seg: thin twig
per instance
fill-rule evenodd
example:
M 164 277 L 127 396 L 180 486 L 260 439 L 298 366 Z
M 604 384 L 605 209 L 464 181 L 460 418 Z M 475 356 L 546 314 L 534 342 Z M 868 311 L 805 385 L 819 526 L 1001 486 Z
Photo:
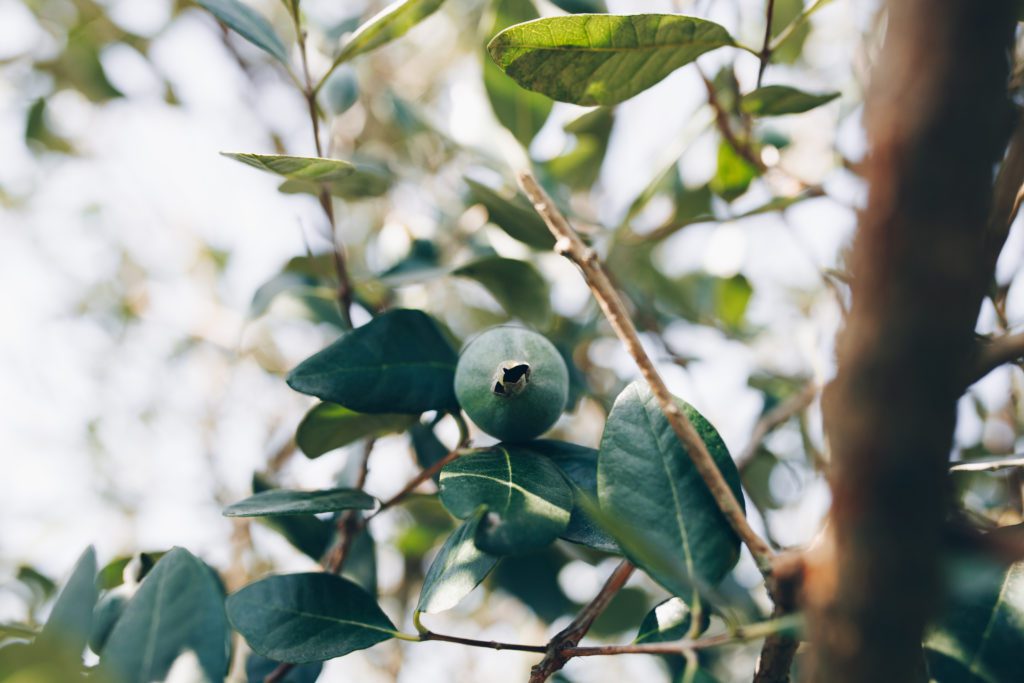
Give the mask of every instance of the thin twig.
M 1004 364 L 1024 360 L 1024 332 L 1013 334 L 996 337 L 980 344 L 977 360 L 968 379 L 968 384 L 972 384 L 985 376 L 992 371 Z
M 595 252 L 584 244 L 578 235 L 530 173 L 522 170 L 517 177 L 520 185 L 556 239 L 555 251 L 575 262 L 582 271 L 597 301 L 609 322 L 633 358 L 651 389 L 667 419 L 708 488 L 717 505 L 730 525 L 750 551 L 763 574 L 769 576 L 773 552 L 769 546 L 750 526 L 738 501 L 690 421 L 679 408 L 641 343 L 636 329 L 618 293 L 611 283 Z
M 772 52 L 771 40 L 775 0 L 767 0 L 766 13 L 766 23 L 765 32 L 762 49 L 760 53 L 760 62 L 757 80 L 757 87 L 761 87 L 763 76 L 771 58 Z
M 516 644 L 493 641 L 486 641 L 442 634 L 427 630 L 420 633 L 421 642 L 432 641 L 448 642 L 470 646 L 498 650 L 508 650 L 538 653 L 544 653 L 546 650 L 546 646 L 540 645 L 530 645 Z
M 721 135 L 740 156 L 762 173 L 766 171 L 767 167 L 752 147 L 747 141 L 740 140 L 733 129 L 729 119 L 729 115 L 719 99 L 713 82 L 709 79 L 701 68 L 696 64 L 697 70 L 705 85 L 708 97 L 708 102 L 715 114 L 715 123 Z
M 561 669 L 571 657 L 566 654 L 566 649 L 575 647 L 590 629 L 596 619 L 602 614 L 616 594 L 620 591 L 634 571 L 634 564 L 624 559 L 616 568 L 593 600 L 583 608 L 572 622 L 549 641 L 544 659 L 532 668 L 529 683 L 544 683 L 552 674 Z
M 808 407 L 813 401 L 817 393 L 817 385 L 813 382 L 808 382 L 800 392 L 790 397 L 766 413 L 756 424 L 749 442 L 745 449 L 736 458 L 737 466 L 741 472 L 751 463 L 759 451 L 763 441 L 771 432 Z

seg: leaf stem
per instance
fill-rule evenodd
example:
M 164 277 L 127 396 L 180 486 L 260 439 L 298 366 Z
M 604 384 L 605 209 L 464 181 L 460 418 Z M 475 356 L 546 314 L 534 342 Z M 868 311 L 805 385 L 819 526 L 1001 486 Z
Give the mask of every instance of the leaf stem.
M 782 45 L 819 9 L 830 2 L 832 0 L 818 0 L 797 17 L 784 29 L 776 36 L 775 40 L 771 42 L 770 50 L 773 51 L 777 49 Z
M 636 329 L 620 297 L 594 251 L 585 245 L 578 235 L 528 170 L 518 173 L 519 184 L 556 239 L 555 251 L 575 262 L 582 272 L 605 316 L 634 360 L 658 401 L 660 407 L 729 524 L 749 549 L 763 575 L 770 575 L 773 552 L 769 546 L 750 526 L 739 503 L 692 424 L 678 406 L 641 343 Z

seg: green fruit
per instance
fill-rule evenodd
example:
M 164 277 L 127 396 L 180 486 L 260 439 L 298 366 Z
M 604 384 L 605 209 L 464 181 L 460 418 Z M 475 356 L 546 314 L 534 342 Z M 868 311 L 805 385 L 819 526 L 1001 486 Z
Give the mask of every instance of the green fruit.
M 507 442 L 523 442 L 540 435 L 552 426 L 564 410 L 568 399 L 568 371 L 564 361 L 555 346 L 541 335 L 523 328 L 500 326 L 483 332 L 468 344 L 461 353 L 455 372 L 455 395 L 472 422 L 490 435 Z

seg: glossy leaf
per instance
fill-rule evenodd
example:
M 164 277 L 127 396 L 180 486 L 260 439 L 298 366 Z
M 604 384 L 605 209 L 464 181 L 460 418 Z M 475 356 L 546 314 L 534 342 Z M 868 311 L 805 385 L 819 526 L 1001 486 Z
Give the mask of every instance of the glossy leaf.
M 449 410 L 456 406 L 453 385 L 457 355 L 432 318 L 419 310 L 397 309 L 380 315 L 365 325 L 347 333 L 329 346 L 304 361 L 287 376 L 288 384 L 295 390 L 364 413 L 405 413 L 416 414 L 430 410 Z
M 475 260 L 452 271 L 453 275 L 469 278 L 476 281 L 486 288 L 511 317 L 515 317 L 537 328 L 546 328 L 550 321 L 551 315 L 550 296 L 548 283 L 532 264 L 528 262 L 496 256 L 489 256 Z
M 300 664 L 327 660 L 366 648 L 395 636 L 395 627 L 372 598 L 352 582 L 328 573 L 303 573 L 270 577 L 248 585 L 227 598 L 227 611 L 232 624 L 255 652 L 270 659 Z
M 265 679 L 279 667 L 281 663 L 267 658 L 255 653 L 250 653 L 246 660 L 245 672 L 248 683 L 264 683 Z M 322 671 L 323 665 L 320 661 L 292 667 L 280 680 L 280 683 L 316 683 Z
M 425 18 L 437 10 L 445 0 L 398 0 L 381 11 L 357 29 L 345 43 L 335 60 L 339 64 L 359 55 L 370 51 L 403 35 Z
M 732 38 L 722 26 L 699 18 L 667 14 L 614 15 L 603 14 L 588 14 L 545 18 L 513 26 L 498 34 L 487 47 L 495 62 L 523 87 L 542 93 L 557 100 L 583 105 L 608 105 L 623 101 L 654 85 L 675 70 L 711 50 L 733 44 Z
M 499 444 L 488 450 L 461 457 L 444 468 L 440 478 L 440 496 L 444 506 L 458 518 L 469 518 L 482 504 L 489 510 L 476 535 L 476 544 L 481 550 L 497 555 L 517 554 L 540 548 L 550 543 L 567 529 L 573 504 L 573 494 L 558 468 L 550 461 L 519 446 Z
M 415 415 L 382 413 L 378 414 L 357 413 L 337 404 L 327 402 L 316 405 L 308 412 L 300 423 L 296 435 L 296 444 L 307 457 L 314 458 L 367 437 L 376 437 L 404 431 L 416 422 Z
M 659 642 L 667 642 L 684 639 L 688 635 L 692 620 L 692 616 L 689 606 L 681 598 L 673 597 L 660 603 L 647 614 L 641 624 L 634 642 L 638 643 Z
M 233 153 L 221 152 L 222 155 L 258 169 L 296 181 L 319 182 L 327 183 L 343 179 L 355 172 L 356 168 L 353 164 L 342 160 L 313 157 L 302 157 L 286 155 L 276 155 L 245 153 Z
M 259 518 L 260 522 L 278 533 L 297 549 L 315 561 L 319 562 L 328 549 L 335 534 L 334 524 L 329 521 L 322 520 L 312 515 L 306 516 L 280 516 Z M 276 490 L 267 483 L 258 473 L 253 478 L 253 492 L 258 493 L 263 491 Z
M 205 676 L 210 680 L 223 680 L 227 674 L 230 651 L 230 631 L 224 609 L 224 597 L 220 582 L 213 570 L 182 548 L 175 548 L 160 560 L 131 599 L 106 641 L 100 661 L 100 669 L 123 683 L 145 683 L 164 679 L 174 662 L 182 652 L 189 650 L 194 653 Z
M 1019 679 L 1021 670 L 1020 656 L 1024 648 L 1024 563 L 1018 562 L 1008 568 L 991 560 L 975 557 L 958 557 L 948 565 L 949 592 L 944 613 L 926 638 L 930 675 L 937 683 L 1000 683 Z
M 317 491 L 302 491 L 275 489 L 257 493 L 248 498 L 225 507 L 223 513 L 227 517 L 284 516 L 289 515 L 307 515 L 353 509 L 372 509 L 375 505 L 374 499 L 363 491 L 346 488 L 337 488 Z
M 525 197 L 517 193 L 510 197 L 476 181 L 466 178 L 472 201 L 482 204 L 487 209 L 490 221 L 499 227 L 512 237 L 532 247 L 542 250 L 550 250 L 554 244 L 554 238 L 542 220 Z
M 593 449 L 571 443 L 542 439 L 529 442 L 525 447 L 553 461 L 562 471 L 574 489 L 574 505 L 568 526 L 562 535 L 564 539 L 606 552 L 616 553 L 621 552 L 617 544 L 587 513 L 579 502 L 582 495 L 596 501 L 597 493 L 597 475 L 598 451 Z
M 265 18 L 249 7 L 238 0 L 196 0 L 198 4 L 208 10 L 221 22 L 255 45 L 274 57 L 283 64 L 288 65 L 288 55 L 285 46 L 270 24 Z
M 78 559 L 67 583 L 58 596 L 50 615 L 39 636 L 39 642 L 49 644 L 56 648 L 80 654 L 86 646 L 92 627 L 93 611 L 98 598 L 98 589 L 96 584 L 97 566 L 95 550 L 91 545 Z
M 524 147 L 529 147 L 530 143 L 543 126 L 554 104 L 550 98 L 521 88 L 498 67 L 487 55 L 485 50 L 483 68 L 483 82 L 492 108 L 499 122 L 513 134 Z M 493 7 L 494 16 L 488 38 L 510 26 L 539 18 L 532 0 L 495 0 Z
M 490 572 L 498 562 L 498 558 L 483 552 L 476 547 L 475 540 L 480 524 L 486 513 L 486 508 L 481 507 L 449 536 L 435 558 L 425 577 L 416 610 L 427 613 L 443 611 L 452 608 L 474 589 Z
M 772 85 L 759 88 L 743 96 L 740 103 L 740 107 L 743 112 L 756 116 L 771 116 L 802 113 L 832 101 L 840 96 L 838 92 L 819 94 L 808 93 L 791 87 L 779 85 Z
M 687 574 L 705 584 L 716 585 L 739 559 L 739 540 L 727 522 L 645 383 L 635 381 L 619 395 L 607 420 L 599 451 L 598 478 L 598 499 L 602 511 L 656 543 L 682 566 Z M 690 405 L 677 399 L 677 404 L 693 424 L 742 506 L 743 499 L 738 471 L 725 445 L 710 423 Z M 626 547 L 627 555 L 665 587 L 683 597 L 674 578 L 665 574 L 661 566 L 650 566 Z

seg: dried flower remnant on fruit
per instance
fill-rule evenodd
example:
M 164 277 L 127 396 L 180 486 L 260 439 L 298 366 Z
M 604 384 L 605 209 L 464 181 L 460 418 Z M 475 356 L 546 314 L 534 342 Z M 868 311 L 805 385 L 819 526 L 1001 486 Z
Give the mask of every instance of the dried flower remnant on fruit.
M 522 393 L 529 382 L 531 370 L 528 363 L 517 361 L 500 365 L 495 375 L 495 384 L 492 392 L 499 396 L 510 398 Z

